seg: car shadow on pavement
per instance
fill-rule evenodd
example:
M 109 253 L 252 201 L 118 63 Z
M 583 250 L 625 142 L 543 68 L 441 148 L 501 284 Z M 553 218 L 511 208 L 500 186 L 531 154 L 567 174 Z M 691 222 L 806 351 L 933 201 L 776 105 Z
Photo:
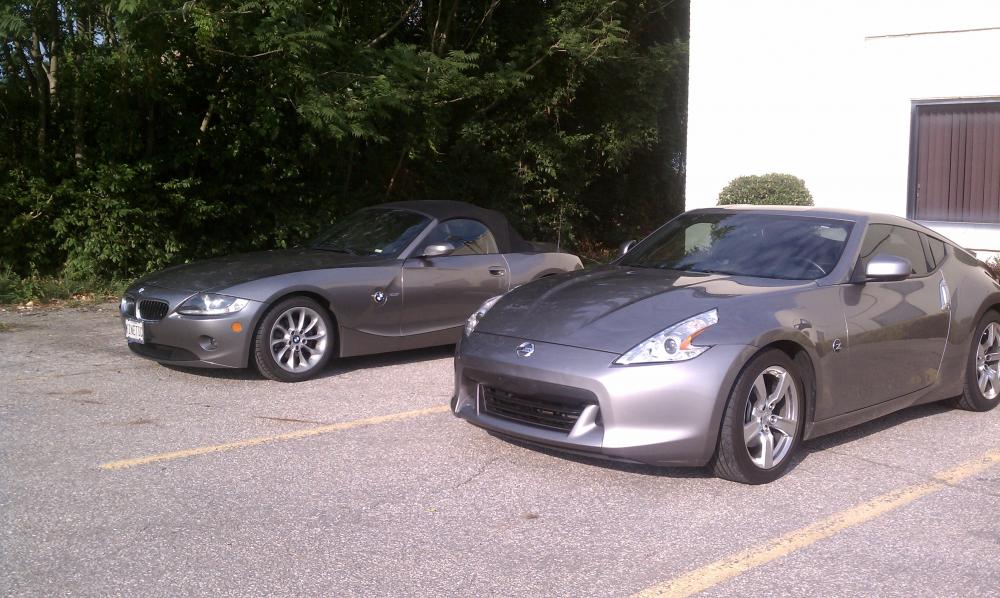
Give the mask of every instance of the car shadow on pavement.
M 879 433 L 907 422 L 948 413 L 956 409 L 943 402 L 935 402 L 907 408 L 868 422 L 837 432 L 810 440 L 805 443 L 800 454 L 805 454 L 825 451 Z
M 941 402 L 936 402 L 904 409 L 875 420 L 805 442 L 802 447 L 792 458 L 791 472 L 812 453 L 818 453 L 883 432 L 889 429 L 907 422 L 951 412 L 953 408 Z M 487 431 L 493 436 L 508 443 L 564 460 L 629 473 L 661 477 L 688 478 L 709 478 L 714 477 L 709 467 L 673 467 L 646 465 L 613 460 L 565 452 Z
M 308 381 L 313 381 L 334 377 L 356 371 L 370 368 L 403 365 L 453 357 L 455 350 L 455 345 L 443 345 L 434 347 L 387 353 L 333 359 L 324 369 Z M 160 364 L 165 368 L 185 374 L 218 379 L 247 380 L 265 380 L 254 367 L 234 369 L 189 368 L 165 364 Z

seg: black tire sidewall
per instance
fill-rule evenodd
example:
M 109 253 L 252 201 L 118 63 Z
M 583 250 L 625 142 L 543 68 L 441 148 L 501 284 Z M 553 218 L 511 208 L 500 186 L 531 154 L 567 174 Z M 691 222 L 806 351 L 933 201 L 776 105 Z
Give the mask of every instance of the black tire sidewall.
M 760 353 L 750 360 L 740 373 L 728 399 L 724 424 L 718 450 L 721 454 L 725 450 L 729 455 L 718 454 L 717 458 L 727 458 L 731 464 L 735 464 L 739 478 L 735 481 L 751 484 L 761 484 L 770 482 L 784 475 L 792 466 L 802 441 L 803 430 L 806 417 L 804 385 L 800 369 L 790 357 L 780 350 L 774 349 Z M 798 418 L 797 429 L 792 445 L 782 463 L 770 469 L 761 469 L 753 463 L 747 451 L 743 436 L 743 420 L 745 405 L 756 377 L 771 366 L 781 366 L 792 376 L 797 392 L 798 403 L 797 408 Z
M 273 305 L 259 322 L 255 330 L 252 346 L 253 352 L 253 360 L 259 372 L 264 376 L 270 379 L 285 382 L 297 382 L 309 379 L 317 375 L 329 362 L 337 346 L 336 341 L 336 335 L 332 319 L 326 309 L 314 300 L 308 297 L 299 296 L 285 299 Z M 269 333 L 278 317 L 286 311 L 295 307 L 308 307 L 320 315 L 327 329 L 328 338 L 326 350 L 319 363 L 306 372 L 296 373 L 285 370 L 276 362 L 267 344 L 269 339 Z

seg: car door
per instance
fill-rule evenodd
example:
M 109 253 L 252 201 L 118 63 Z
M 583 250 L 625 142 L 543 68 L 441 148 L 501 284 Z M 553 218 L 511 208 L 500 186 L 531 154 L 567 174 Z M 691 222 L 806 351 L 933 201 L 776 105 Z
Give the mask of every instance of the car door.
M 942 275 L 936 268 L 936 260 L 925 252 L 920 232 L 901 226 L 874 224 L 868 227 L 861 250 L 860 267 L 862 272 L 871 258 L 877 255 L 892 255 L 910 260 L 912 272 L 908 279 L 896 281 L 875 281 L 846 285 L 842 289 L 848 336 L 847 341 L 850 369 L 848 391 L 836 405 L 837 414 L 846 413 L 918 391 L 933 384 L 937 379 L 950 325 L 950 305 L 942 290 Z
M 416 256 L 405 260 L 403 268 L 403 304 L 402 333 L 407 336 L 462 326 L 468 317 L 484 300 L 507 291 L 509 283 L 508 266 L 490 230 L 479 221 L 470 219 L 452 219 L 441 223 L 422 241 L 422 247 L 447 243 L 456 248 L 446 255 L 433 257 Z M 417 254 L 424 253 L 418 249 Z

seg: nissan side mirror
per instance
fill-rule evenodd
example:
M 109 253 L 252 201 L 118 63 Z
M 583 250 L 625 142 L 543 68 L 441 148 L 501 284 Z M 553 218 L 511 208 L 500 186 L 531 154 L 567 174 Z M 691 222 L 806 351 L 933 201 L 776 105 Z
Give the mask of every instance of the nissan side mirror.
M 866 266 L 865 275 L 867 281 L 894 281 L 903 280 L 909 277 L 912 272 L 912 265 L 907 259 L 892 255 L 880 254 L 872 258 Z
M 456 247 L 449 243 L 440 243 L 426 246 L 420 256 L 425 258 L 440 257 L 446 256 L 455 251 Z

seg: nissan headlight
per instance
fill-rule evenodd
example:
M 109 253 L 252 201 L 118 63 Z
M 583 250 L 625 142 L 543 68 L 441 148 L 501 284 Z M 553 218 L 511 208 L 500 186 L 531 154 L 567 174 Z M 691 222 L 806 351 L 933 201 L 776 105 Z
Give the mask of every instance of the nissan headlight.
M 710 347 L 693 344 L 696 337 L 719 321 L 717 310 L 713 309 L 673 325 L 637 345 L 617 359 L 614 363 L 624 365 L 686 361 L 698 356 Z
M 201 293 L 192 296 L 186 300 L 176 310 L 178 314 L 200 316 L 221 315 L 239 312 L 248 305 L 249 301 L 245 299 L 210 293 Z
M 498 295 L 486 300 L 474 313 L 470 315 L 465 325 L 464 331 L 466 336 L 470 335 L 475 329 L 480 321 L 493 306 L 503 295 Z

